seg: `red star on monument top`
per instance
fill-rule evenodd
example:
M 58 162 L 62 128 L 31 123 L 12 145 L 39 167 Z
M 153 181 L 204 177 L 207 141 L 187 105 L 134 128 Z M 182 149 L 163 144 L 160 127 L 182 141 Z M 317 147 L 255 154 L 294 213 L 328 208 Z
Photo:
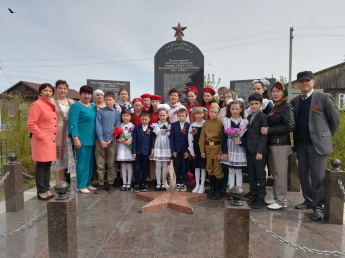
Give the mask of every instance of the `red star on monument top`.
M 171 27 L 176 31 L 174 37 L 176 37 L 176 40 L 183 40 L 182 36 L 184 36 L 183 31 L 188 27 L 181 27 L 180 22 L 179 22 L 177 27 Z

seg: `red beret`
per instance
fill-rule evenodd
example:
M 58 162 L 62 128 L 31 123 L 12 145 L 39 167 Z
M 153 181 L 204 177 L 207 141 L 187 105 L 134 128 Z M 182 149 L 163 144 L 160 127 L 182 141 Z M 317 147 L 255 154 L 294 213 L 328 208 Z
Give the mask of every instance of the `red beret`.
M 208 92 L 212 95 L 213 95 L 214 97 L 215 93 L 214 89 L 213 89 L 209 87 L 205 87 L 203 90 L 203 93 Z
M 151 96 L 151 94 L 146 93 L 140 96 L 142 99 L 146 98 L 150 98 Z
M 198 90 L 193 86 L 189 86 L 186 91 L 186 93 L 187 95 L 189 91 L 192 90 L 196 93 L 197 96 L 198 94 Z
M 135 98 L 132 100 L 132 104 L 134 104 L 134 103 L 139 101 L 139 102 L 143 103 L 143 100 L 140 98 Z
M 157 95 L 151 95 L 150 98 L 152 100 L 157 100 L 161 101 L 161 96 Z

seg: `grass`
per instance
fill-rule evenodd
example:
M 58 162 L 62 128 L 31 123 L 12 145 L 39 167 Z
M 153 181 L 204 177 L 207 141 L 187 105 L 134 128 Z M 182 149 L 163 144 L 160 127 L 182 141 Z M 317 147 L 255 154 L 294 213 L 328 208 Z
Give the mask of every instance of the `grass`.
M 23 191 L 25 191 L 32 188 L 36 186 L 36 184 L 35 179 L 26 179 L 25 177 L 23 184 Z M 4 185 L 6 181 L 5 179 L 5 181 L 0 187 L 0 202 L 5 200 L 5 196 Z

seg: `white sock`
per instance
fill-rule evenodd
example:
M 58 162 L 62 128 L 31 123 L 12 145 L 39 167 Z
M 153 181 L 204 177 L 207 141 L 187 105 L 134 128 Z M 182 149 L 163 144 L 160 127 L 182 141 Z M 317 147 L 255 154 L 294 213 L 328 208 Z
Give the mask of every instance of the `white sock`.
M 195 176 L 196 186 L 194 187 L 199 188 L 200 184 L 199 181 L 200 183 L 200 168 L 195 168 Z
M 155 172 L 156 175 L 157 185 L 160 185 L 161 183 L 161 177 L 162 163 L 164 162 L 160 161 L 156 161 L 156 165 Z
M 162 163 L 162 170 L 161 171 L 162 175 L 161 179 L 162 178 L 161 184 L 163 185 L 163 183 L 164 179 L 163 179 L 165 171 L 167 170 L 167 163 L 168 162 L 164 161 Z
M 242 169 L 233 169 L 235 170 L 236 178 L 236 186 L 238 186 L 242 187 Z
M 128 163 L 126 164 L 128 173 L 127 185 L 128 184 L 130 185 L 132 183 L 132 179 L 133 167 L 132 163 Z
M 126 173 L 127 164 L 126 163 L 122 163 L 121 166 L 121 172 L 123 181 L 123 185 L 124 185 L 128 184 L 126 182 L 127 178 Z
M 201 169 L 201 182 L 200 187 L 204 188 L 204 185 L 206 177 L 206 169 Z
M 231 168 L 228 168 L 229 172 L 229 176 L 228 180 L 229 182 L 229 188 L 231 191 L 232 186 L 233 187 L 235 183 L 235 169 Z

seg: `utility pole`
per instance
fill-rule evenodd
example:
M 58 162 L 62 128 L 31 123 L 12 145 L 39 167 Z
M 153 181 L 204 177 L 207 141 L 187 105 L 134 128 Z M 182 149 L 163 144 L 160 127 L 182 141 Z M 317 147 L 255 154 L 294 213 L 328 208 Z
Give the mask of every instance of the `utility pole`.
M 292 94 L 292 48 L 293 32 L 293 27 L 290 27 L 290 37 L 289 54 L 289 75 L 288 92 L 288 96 L 289 100 L 291 100 Z

